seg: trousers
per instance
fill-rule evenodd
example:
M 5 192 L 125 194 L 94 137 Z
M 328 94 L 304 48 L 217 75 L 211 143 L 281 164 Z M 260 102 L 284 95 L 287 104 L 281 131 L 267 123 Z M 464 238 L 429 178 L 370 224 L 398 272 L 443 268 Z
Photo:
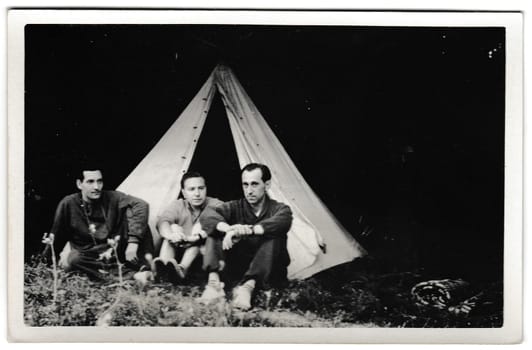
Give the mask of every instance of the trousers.
M 203 264 L 204 270 L 208 272 L 218 272 L 220 269 L 220 261 L 225 261 L 224 274 L 232 281 L 238 281 L 239 284 L 246 282 L 247 280 L 254 279 L 257 287 L 264 289 L 281 286 L 287 282 L 287 267 L 290 261 L 286 245 L 286 237 L 268 237 L 252 235 L 250 236 L 241 237 L 240 241 L 236 242 L 230 250 L 226 251 L 222 250 L 222 237 L 212 236 L 208 237 L 205 244 L 205 252 Z
M 66 255 L 60 259 L 60 265 L 62 265 L 67 272 L 77 270 L 83 272 L 91 278 L 98 279 L 102 279 L 103 275 L 102 270 L 106 270 L 112 267 L 112 264 L 105 263 L 104 261 L 98 259 L 100 254 L 109 248 L 107 244 L 100 244 L 88 249 L 80 250 L 69 246 L 68 251 L 60 253 Z
M 105 279 L 110 270 L 116 270 L 118 266 L 117 264 L 116 257 L 114 257 L 108 261 L 99 258 L 100 254 L 106 252 L 110 247 L 106 244 L 99 244 L 86 249 L 77 249 L 71 246 L 68 242 L 60 256 L 59 265 L 64 268 L 66 272 L 73 271 L 80 271 L 86 274 L 89 278 L 97 280 Z M 125 247 L 119 246 L 119 259 L 124 265 L 123 272 L 136 271 L 143 265 L 147 265 L 140 248 L 137 254 L 138 262 L 136 265 L 129 262 L 125 261 L 125 257 L 121 258 L 124 254 Z
M 109 262 L 99 259 L 99 255 L 111 247 L 107 244 L 102 242 L 86 248 L 76 248 L 68 241 L 59 255 L 59 265 L 67 271 L 72 271 L 77 270 L 83 272 L 93 279 L 103 279 L 106 277 L 105 270 L 117 268 L 116 257 Z M 148 266 L 146 259 L 146 254 L 151 254 L 153 257 L 154 248 L 152 235 L 149 229 L 145 232 L 145 235 L 139 243 L 137 254 L 138 263 L 134 264 L 127 262 L 125 258 L 125 252 L 128 242 L 128 238 L 127 233 L 124 233 L 125 229 L 117 232 L 122 232 L 120 240 L 117 249 L 119 261 L 124 264 L 124 268 L 128 270 L 137 271 L 143 266 Z

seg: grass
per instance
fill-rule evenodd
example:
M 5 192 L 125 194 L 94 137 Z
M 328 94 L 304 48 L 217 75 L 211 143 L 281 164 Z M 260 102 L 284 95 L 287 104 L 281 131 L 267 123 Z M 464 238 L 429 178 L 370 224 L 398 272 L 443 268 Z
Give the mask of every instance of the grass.
M 470 313 L 457 315 L 447 311 L 416 305 L 409 291 L 415 284 L 429 278 L 417 272 L 405 272 L 388 274 L 374 273 L 358 261 L 340 266 L 303 281 L 291 281 L 287 288 L 255 293 L 252 311 L 242 312 L 234 309 L 224 300 L 208 305 L 199 304 L 195 299 L 201 294 L 202 284 L 196 281 L 177 286 L 164 283 L 153 283 L 142 287 L 133 280 L 125 278 L 122 289 L 115 276 L 104 282 L 95 282 L 82 275 L 59 271 L 57 301 L 53 303 L 53 270 L 41 261 L 35 259 L 25 265 L 24 318 L 28 326 L 94 326 L 106 311 L 111 310 L 105 324 L 112 326 L 172 326 L 257 327 L 377 327 L 502 327 L 502 283 L 471 284 L 469 296 L 482 292 L 481 297 Z

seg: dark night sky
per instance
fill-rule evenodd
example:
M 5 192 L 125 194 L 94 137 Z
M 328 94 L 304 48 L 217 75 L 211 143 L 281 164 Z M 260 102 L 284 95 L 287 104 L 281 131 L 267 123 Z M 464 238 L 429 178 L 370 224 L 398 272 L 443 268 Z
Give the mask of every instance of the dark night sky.
M 501 278 L 503 225 L 505 31 L 500 28 L 433 28 L 244 26 L 94 25 L 88 26 L 30 25 L 26 27 L 25 121 L 26 180 L 26 255 L 36 252 L 41 234 L 49 229 L 57 201 L 75 190 L 71 168 L 82 158 L 102 159 L 106 167 L 106 188 L 115 188 L 145 156 L 197 92 L 217 63 L 226 62 L 232 69 L 308 182 L 341 222 L 388 269 L 424 268 L 442 276 Z M 213 104 L 191 167 L 207 175 L 210 194 L 228 200 L 240 195 L 237 159 L 221 101 L 218 97 Z M 374 228 L 369 236 L 359 236 L 365 225 Z

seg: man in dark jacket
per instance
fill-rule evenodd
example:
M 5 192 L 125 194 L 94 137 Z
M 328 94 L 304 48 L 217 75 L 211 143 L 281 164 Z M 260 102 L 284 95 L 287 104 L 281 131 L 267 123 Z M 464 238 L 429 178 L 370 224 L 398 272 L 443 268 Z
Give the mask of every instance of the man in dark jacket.
M 241 173 L 242 185 L 245 198 L 228 202 L 214 208 L 210 208 L 200 219 L 203 228 L 208 236 L 206 243 L 206 252 L 204 258 L 204 268 L 209 274 L 208 283 L 200 300 L 207 302 L 225 295 L 218 273 L 224 266 L 228 276 L 240 278 L 240 282 L 233 292 L 233 306 L 242 309 L 249 309 L 251 306 L 250 299 L 255 288 L 268 288 L 286 281 L 287 267 L 290 261 L 286 246 L 287 235 L 292 223 L 292 213 L 290 208 L 286 205 L 270 198 L 267 193 L 271 183 L 271 173 L 268 167 L 262 164 L 252 163 L 244 167 Z
M 59 265 L 67 270 L 79 270 L 94 278 L 102 278 L 111 265 L 107 263 L 106 254 L 110 252 L 107 240 L 120 236 L 118 244 L 118 259 L 132 269 L 138 269 L 144 262 L 145 253 L 153 254 L 153 243 L 151 233 L 147 223 L 149 211 L 148 205 L 145 201 L 118 191 L 103 191 L 103 172 L 97 167 L 86 166 L 78 174 L 76 184 L 80 192 L 66 196 L 59 204 L 56 211 L 53 224 L 50 232 L 54 234 L 54 247 L 56 252 L 63 251 L 60 255 Z

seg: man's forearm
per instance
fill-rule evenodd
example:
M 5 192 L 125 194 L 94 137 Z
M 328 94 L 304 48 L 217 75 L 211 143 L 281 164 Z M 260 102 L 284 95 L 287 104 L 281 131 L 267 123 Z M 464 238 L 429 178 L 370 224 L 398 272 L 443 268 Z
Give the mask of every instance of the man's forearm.
M 148 203 L 143 200 L 142 199 L 127 195 L 125 195 L 128 205 L 127 212 L 128 222 L 129 236 L 132 236 L 131 242 L 138 242 L 142 240 L 145 234 L 148 229 L 148 223 L 149 207 Z
M 252 226 L 251 225 L 241 224 L 230 225 L 225 222 L 220 222 L 216 225 L 216 229 L 221 232 L 225 232 L 226 233 L 230 231 L 235 231 L 235 235 L 246 235 L 251 234 L 260 235 L 264 234 L 264 227 L 260 224 Z
M 222 232 L 228 232 L 231 228 L 231 226 L 225 222 L 219 222 L 216 226 L 216 230 Z
M 290 228 L 293 220 L 292 213 L 288 206 L 283 206 L 276 211 L 274 215 L 266 219 L 259 221 L 261 222 L 255 226 L 261 225 L 262 227 L 263 234 L 270 236 L 275 236 L 286 235 Z
M 157 227 L 160 235 L 164 238 L 168 240 L 171 235 L 172 231 L 171 230 L 170 223 L 167 221 L 163 221 L 159 223 Z

